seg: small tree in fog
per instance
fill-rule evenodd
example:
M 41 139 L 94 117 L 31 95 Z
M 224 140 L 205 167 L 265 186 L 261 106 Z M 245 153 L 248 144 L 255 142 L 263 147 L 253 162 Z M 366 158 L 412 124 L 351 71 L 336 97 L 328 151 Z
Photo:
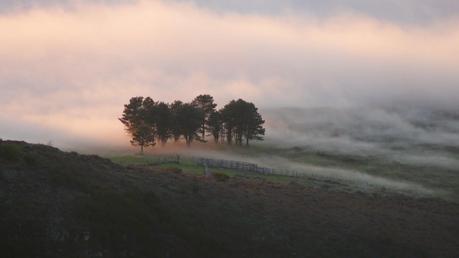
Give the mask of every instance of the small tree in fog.
M 146 121 L 145 116 L 145 108 L 144 104 L 149 104 L 152 100 L 147 98 L 145 101 L 143 97 L 133 97 L 128 104 L 124 106 L 124 110 L 122 116 L 119 120 L 125 125 L 125 129 L 132 137 L 130 141 L 132 145 L 136 146 L 140 146 L 140 150 L 143 155 L 144 147 L 155 145 L 155 135 L 154 128 Z
M 146 107 L 146 119 L 149 124 L 153 127 L 156 133 L 156 138 L 158 142 L 160 142 L 163 147 L 165 145 L 172 134 L 172 115 L 168 104 L 162 102 L 157 103 L 153 103 Z
M 225 129 L 226 142 L 231 145 L 233 142 L 233 133 L 235 126 L 235 121 L 236 113 L 234 107 L 234 100 L 232 101 L 226 105 L 219 111 L 223 125 L 224 131 Z
M 261 116 L 258 112 L 256 107 L 251 103 L 250 104 L 246 112 L 248 113 L 248 119 L 247 119 L 242 132 L 244 137 L 245 137 L 246 142 L 246 146 L 248 146 L 250 140 L 261 140 L 265 139 L 263 137 L 265 133 L 265 128 L 263 128 L 263 124 L 265 123 Z
M 216 105 L 212 96 L 207 94 L 203 95 L 200 95 L 195 98 L 192 102 L 191 104 L 196 107 L 202 110 L 203 116 L 200 126 L 200 130 L 201 138 L 204 142 L 205 138 L 206 132 L 208 130 L 207 126 L 208 124 L 208 120 L 211 114 L 215 112 Z
M 204 114 L 203 114 L 202 110 L 190 104 L 187 103 L 180 106 L 177 111 L 177 118 L 178 124 L 182 134 L 185 139 L 187 146 L 190 146 L 194 140 L 202 140 L 198 134 Z
M 250 140 L 263 140 L 262 134 L 264 136 L 265 130 L 263 127 L 264 121 L 253 103 L 247 102 L 241 99 L 237 100 L 238 101 L 233 100 L 229 103 L 221 110 L 222 118 L 223 123 L 226 130 L 227 141 L 230 145 L 233 141 L 241 146 L 244 138 L 247 146 Z
M 174 139 L 175 142 L 179 141 L 179 140 L 182 135 L 182 131 L 179 119 L 179 112 L 183 105 L 182 101 L 177 100 L 170 104 L 169 107 L 171 115 L 170 128 L 171 134 Z
M 221 113 L 215 111 L 211 113 L 208 119 L 207 124 L 208 129 L 213 137 L 215 143 L 218 143 L 222 133 L 223 127 L 223 125 L 221 117 Z

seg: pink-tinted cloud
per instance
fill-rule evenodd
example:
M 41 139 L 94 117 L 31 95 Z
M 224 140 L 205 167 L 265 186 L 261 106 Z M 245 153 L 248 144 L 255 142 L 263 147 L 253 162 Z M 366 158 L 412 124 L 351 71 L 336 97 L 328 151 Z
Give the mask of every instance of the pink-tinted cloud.
M 147 95 L 159 100 L 171 101 L 175 99 L 191 100 L 197 94 L 207 92 L 213 95 L 220 104 L 237 97 L 243 97 L 264 107 L 277 106 L 313 106 L 385 104 L 395 101 L 444 106 L 453 105 L 459 96 L 459 28 L 458 20 L 444 20 L 427 25 L 400 26 L 363 16 L 343 14 L 325 18 L 285 15 L 277 16 L 215 12 L 189 4 L 144 1 L 119 5 L 81 4 L 76 9 L 42 8 L 0 15 L 0 108 L 9 118 L 54 129 L 84 138 L 104 136 L 109 141 L 119 141 L 123 131 L 116 118 L 121 114 L 123 104 L 132 96 Z

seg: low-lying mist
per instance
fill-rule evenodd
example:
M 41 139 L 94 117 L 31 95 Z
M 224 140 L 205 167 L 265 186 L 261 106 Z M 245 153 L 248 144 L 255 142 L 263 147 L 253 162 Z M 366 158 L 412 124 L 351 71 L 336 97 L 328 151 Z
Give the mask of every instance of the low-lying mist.
M 266 114 L 270 129 L 267 141 L 278 146 L 289 147 L 300 147 L 311 150 L 340 155 L 375 156 L 398 162 L 416 165 L 459 169 L 459 111 L 439 111 L 428 109 L 392 109 L 362 107 L 358 108 L 339 109 L 335 108 L 295 109 L 275 109 L 267 110 Z
M 386 178 L 378 175 L 373 175 L 354 169 L 343 168 L 332 164 L 328 165 L 316 165 L 295 161 L 286 157 L 283 149 L 277 149 L 274 153 L 270 147 L 263 144 L 257 145 L 254 149 L 241 147 L 233 147 L 198 144 L 191 148 L 187 148 L 184 144 L 171 144 L 165 147 L 159 147 L 149 151 L 146 155 L 180 155 L 185 157 L 204 158 L 223 160 L 246 162 L 260 166 L 274 169 L 281 174 L 293 171 L 301 178 L 315 178 L 323 180 L 329 180 L 338 181 L 357 190 L 370 191 L 381 190 L 406 194 L 413 196 L 443 196 L 447 194 L 447 191 L 424 186 L 421 184 L 407 180 Z
M 190 149 L 182 143 L 177 144 L 169 143 L 164 148 L 159 145 L 149 149 L 148 154 L 178 154 L 191 156 L 250 162 L 263 167 L 294 170 L 307 176 L 331 179 L 349 182 L 360 188 L 378 187 L 395 191 L 426 195 L 437 195 L 452 194 L 459 198 L 459 131 L 459 112 L 416 108 L 338 108 L 328 107 L 326 108 L 269 108 L 261 109 L 261 113 L 266 120 L 266 136 L 264 142 L 254 142 L 250 148 L 229 146 L 215 145 L 210 138 L 208 144 L 194 143 Z M 26 125 L 18 126 L 32 138 L 26 140 L 34 142 L 33 137 L 44 139 L 39 143 L 52 144 L 63 149 L 107 156 L 124 155 L 137 153 L 137 148 L 129 145 L 129 140 L 127 136 L 114 140 L 110 138 L 90 139 L 72 137 L 70 133 L 64 134 L 56 133 L 44 128 L 37 130 Z M 14 130 L 4 127 L 3 131 L 9 132 Z M 126 135 L 120 127 L 119 135 Z M 31 129 L 35 134 L 28 134 Z
M 285 108 L 261 110 L 267 122 L 267 133 L 265 141 L 256 143 L 250 148 L 240 148 L 207 144 L 194 144 L 190 149 L 180 144 L 168 144 L 165 148 L 158 146 L 152 150 L 152 154 L 176 154 L 250 162 L 265 167 L 294 170 L 307 176 L 318 177 L 350 182 L 361 188 L 379 187 L 399 192 L 426 195 L 442 195 L 455 191 L 459 183 L 459 114 L 452 111 L 440 111 L 429 109 L 363 108 Z

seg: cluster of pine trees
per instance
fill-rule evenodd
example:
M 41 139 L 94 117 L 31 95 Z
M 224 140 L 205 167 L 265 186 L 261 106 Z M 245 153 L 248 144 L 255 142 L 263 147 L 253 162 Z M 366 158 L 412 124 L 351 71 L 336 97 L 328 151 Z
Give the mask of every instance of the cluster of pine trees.
M 157 102 L 149 97 L 135 97 L 131 98 L 129 104 L 124 105 L 124 112 L 119 120 L 125 125 L 127 132 L 132 136 L 131 143 L 136 146 L 140 146 L 142 154 L 144 147 L 153 146 L 158 142 L 163 146 L 170 140 L 179 141 L 183 138 L 189 147 L 194 140 L 206 142 L 206 136 L 212 136 L 215 143 L 222 143 L 242 145 L 244 143 L 249 146 L 250 140 L 263 140 L 263 136 L 266 130 L 263 127 L 264 121 L 253 103 L 247 102 L 241 99 L 231 101 L 218 111 L 216 105 L 212 96 L 206 94 L 197 96 L 191 103 L 186 103 L 177 100 L 172 103 Z

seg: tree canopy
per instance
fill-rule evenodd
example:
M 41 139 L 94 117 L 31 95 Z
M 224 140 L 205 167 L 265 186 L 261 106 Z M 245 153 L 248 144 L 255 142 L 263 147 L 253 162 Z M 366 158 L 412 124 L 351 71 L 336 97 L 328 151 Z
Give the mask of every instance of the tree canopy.
M 208 121 L 211 114 L 215 112 L 215 107 L 216 109 L 217 104 L 214 103 L 214 101 L 213 97 L 207 94 L 203 94 L 205 95 L 200 95 L 195 98 L 191 103 L 193 106 L 199 108 L 202 112 L 203 115 L 202 118 L 200 126 L 201 139 L 204 141 L 205 139 L 206 132 L 208 129 Z
M 135 146 L 140 146 L 142 154 L 144 147 L 151 146 L 155 146 L 155 138 L 156 132 L 149 122 L 146 118 L 148 114 L 146 106 L 150 105 L 150 98 L 145 99 L 142 97 L 131 97 L 129 104 L 124 105 L 124 111 L 122 117 L 118 119 L 125 125 L 126 130 L 131 136 L 131 144 Z
M 126 130 L 131 137 L 131 143 L 135 146 L 140 146 L 142 154 L 144 147 L 153 146 L 158 142 L 163 146 L 171 139 L 177 142 L 182 139 L 186 142 L 187 146 L 191 145 L 194 140 L 205 142 L 205 137 L 209 136 L 213 137 L 215 143 L 223 143 L 240 145 L 244 144 L 248 146 L 251 140 L 262 140 L 265 133 L 263 126 L 265 122 L 254 104 L 240 99 L 231 101 L 218 111 L 216 110 L 217 104 L 215 104 L 212 96 L 205 94 L 196 97 L 191 103 L 187 103 L 177 100 L 169 104 L 164 102 L 157 102 L 149 97 L 134 97 L 130 99 L 129 103 L 124 106 L 122 117 L 118 119 L 125 125 Z
M 258 140 L 263 140 L 263 135 L 265 134 L 265 130 L 263 127 L 264 121 L 258 111 L 254 104 L 245 101 L 241 99 L 236 100 L 238 101 L 233 100 L 228 104 L 220 111 L 222 114 L 222 121 L 225 126 L 227 135 L 227 140 L 230 144 L 234 141 L 237 145 L 242 145 L 244 138 L 246 145 L 249 145 L 249 141 L 253 139 Z

